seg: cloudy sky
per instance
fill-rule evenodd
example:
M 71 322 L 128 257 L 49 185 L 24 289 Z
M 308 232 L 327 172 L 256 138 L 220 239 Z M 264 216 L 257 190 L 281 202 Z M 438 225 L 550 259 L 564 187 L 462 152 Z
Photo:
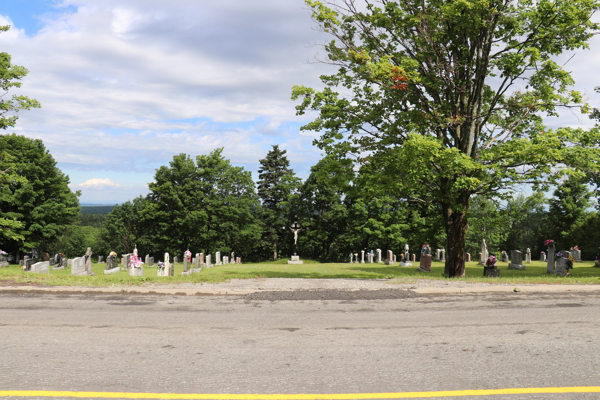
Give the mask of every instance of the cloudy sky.
M 257 177 L 258 162 L 275 143 L 287 150 L 292 169 L 303 179 L 322 155 L 311 143 L 317 133 L 300 132 L 299 127 L 315 116 L 295 117 L 294 102 L 290 100 L 291 86 L 297 84 L 320 88 L 319 75 L 333 71 L 328 66 L 313 62 L 320 48 L 314 45 L 331 39 L 317 31 L 303 0 L 3 0 L 0 9 L 0 24 L 14 26 L 9 32 L 0 35 L 0 49 L 13 55 L 13 63 L 30 69 L 21 92 L 40 101 L 43 108 L 22 112 L 13 132 L 42 139 L 62 170 L 70 177 L 73 190 L 82 190 L 81 203 L 114 203 L 126 201 L 146 192 L 156 168 L 169 162 L 176 153 L 204 154 L 224 146 L 224 155 L 235 165 L 243 166 Z M 600 39 L 591 41 L 591 50 L 580 52 L 569 62 L 568 67 L 593 106 L 600 107 L 600 100 L 593 92 L 593 87 L 600 85 L 597 70 Z M 560 118 L 547 121 L 549 125 L 591 126 L 588 118 L 565 112 Z

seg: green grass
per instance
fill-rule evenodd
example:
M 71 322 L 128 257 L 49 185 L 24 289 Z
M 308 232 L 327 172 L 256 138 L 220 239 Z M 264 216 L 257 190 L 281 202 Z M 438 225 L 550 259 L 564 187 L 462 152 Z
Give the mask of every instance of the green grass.
M 205 269 L 200 273 L 189 276 L 179 276 L 183 269 L 183 263 L 177 263 L 174 277 L 156 277 L 156 268 L 146 266 L 143 277 L 131 277 L 124 271 L 111 275 L 103 275 L 105 264 L 93 264 L 93 270 L 97 276 L 72 276 L 69 269 L 52 271 L 48 275 L 23 272 L 18 265 L 12 265 L 7 268 L 0 268 L 0 281 L 14 281 L 18 283 L 29 283 L 52 286 L 110 287 L 142 285 L 146 283 L 162 283 L 166 284 L 179 283 L 223 282 L 232 279 L 271 278 L 295 278 L 334 279 L 338 278 L 361 279 L 388 279 L 400 282 L 414 282 L 420 279 L 442 279 L 443 263 L 434 262 L 430 273 L 417 272 L 418 262 L 411 267 L 390 266 L 381 264 L 320 263 L 307 260 L 302 265 L 285 264 L 283 260 L 251 264 L 232 264 Z M 592 261 L 577 263 L 572 271 L 573 277 L 559 277 L 546 274 L 546 264 L 538 261 L 526 265 L 526 271 L 509 270 L 506 263 L 497 263 L 501 273 L 501 278 L 483 278 L 483 267 L 474 262 L 466 263 L 466 278 L 457 278 L 462 281 L 477 282 L 525 284 L 600 284 L 600 268 L 595 268 Z

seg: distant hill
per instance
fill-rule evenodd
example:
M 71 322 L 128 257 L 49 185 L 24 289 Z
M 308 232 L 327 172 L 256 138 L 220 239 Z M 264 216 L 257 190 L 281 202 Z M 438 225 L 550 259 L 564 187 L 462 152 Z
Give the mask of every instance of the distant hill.
M 111 205 L 112 206 L 81 206 L 79 211 L 83 214 L 100 214 L 105 215 L 111 212 L 115 206 Z

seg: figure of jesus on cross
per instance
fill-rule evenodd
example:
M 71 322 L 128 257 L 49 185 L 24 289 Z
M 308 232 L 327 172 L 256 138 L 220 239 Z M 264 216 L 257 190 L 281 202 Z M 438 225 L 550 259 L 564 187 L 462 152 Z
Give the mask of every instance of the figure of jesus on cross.
M 294 234 L 294 255 L 296 255 L 296 244 L 297 246 L 298 232 L 303 228 L 296 222 L 294 222 L 290 228 L 290 229 Z

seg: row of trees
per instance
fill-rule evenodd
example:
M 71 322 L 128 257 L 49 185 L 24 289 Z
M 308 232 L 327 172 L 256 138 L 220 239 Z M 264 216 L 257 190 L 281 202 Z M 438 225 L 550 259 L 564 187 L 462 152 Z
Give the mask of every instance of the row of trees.
M 131 252 L 136 244 L 141 254 L 150 253 L 158 256 L 165 251 L 181 255 L 188 247 L 194 252 L 235 252 L 246 260 L 263 261 L 276 257 L 285 258 L 292 254 L 292 235 L 289 228 L 294 221 L 302 226 L 298 242 L 298 251 L 302 257 L 328 262 L 346 262 L 350 252 L 378 249 L 401 251 L 407 242 L 415 253 L 421 244 L 428 243 L 434 248 L 444 248 L 446 240 L 443 221 L 436 206 L 385 196 L 370 190 L 364 177 L 345 160 L 327 156 L 312 167 L 310 176 L 302 183 L 289 167 L 286 151 L 274 145 L 262 162 L 256 188 L 249 172 L 231 165 L 218 150 L 194 160 L 183 154 L 174 157 L 170 165 L 158 169 L 149 195 L 115 207 L 104 221 L 97 242 L 98 250 L 103 253 L 113 250 L 123 253 Z M 590 210 L 592 194 L 582 179 L 570 177 L 557 187 L 552 198 L 547 200 L 541 192 L 535 192 L 529 196 L 518 195 L 500 204 L 483 196 L 475 197 L 468 212 L 469 226 L 465 248 L 475 256 L 479 251 L 481 240 L 485 238 L 491 252 L 531 249 L 535 253 L 545 250 L 543 243 L 545 239 L 554 239 L 562 249 L 577 245 L 582 246 L 584 258 L 593 258 L 600 236 L 592 227 L 600 223 L 597 212 Z

